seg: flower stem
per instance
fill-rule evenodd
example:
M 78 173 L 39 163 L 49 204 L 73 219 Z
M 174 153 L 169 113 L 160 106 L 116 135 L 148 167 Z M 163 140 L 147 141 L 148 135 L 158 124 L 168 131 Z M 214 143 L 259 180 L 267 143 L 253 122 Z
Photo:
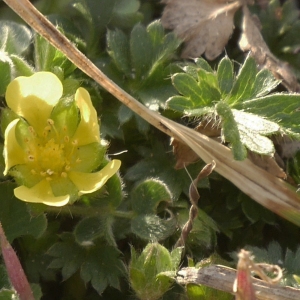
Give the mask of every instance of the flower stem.
M 110 213 L 113 216 L 120 218 L 132 219 L 134 216 L 134 212 L 132 211 L 111 211 L 107 210 L 102 207 L 92 207 L 76 206 L 72 206 L 56 207 L 48 206 L 45 211 L 45 212 L 50 213 L 67 215 L 87 217 L 88 216 L 100 216 L 106 213 Z
M 1 224 L 0 222 L 0 243 L 2 251 L 3 258 L 7 271 L 10 281 L 12 285 L 16 291 L 20 299 L 21 300 L 34 300 L 34 297 L 32 291 L 21 264 L 15 252 L 7 240 Z

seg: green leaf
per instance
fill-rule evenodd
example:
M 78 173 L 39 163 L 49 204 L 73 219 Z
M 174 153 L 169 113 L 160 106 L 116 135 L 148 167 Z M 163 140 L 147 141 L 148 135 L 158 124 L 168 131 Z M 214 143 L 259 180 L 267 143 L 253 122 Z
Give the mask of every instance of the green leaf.
M 76 243 L 74 238 L 71 233 L 63 233 L 60 237 L 62 242 L 55 243 L 48 251 L 48 255 L 55 257 L 51 263 L 48 267 L 56 269 L 57 268 L 62 268 L 62 272 L 63 280 L 67 279 L 75 273 L 85 261 L 85 248 Z
M 57 221 L 50 221 L 47 229 L 41 237 L 35 238 L 31 236 L 25 236 L 21 238 L 20 242 L 26 251 L 26 256 L 22 258 L 22 263 L 26 272 L 27 277 L 30 282 L 39 282 L 40 278 L 46 281 L 54 281 L 57 275 L 57 274 L 53 269 L 47 268 L 53 258 L 47 254 L 48 249 L 56 242 L 58 241 L 58 237 L 57 233 L 61 224 Z
M 11 59 L 14 66 L 14 69 L 17 75 L 20 76 L 28 76 L 28 77 L 34 74 L 34 69 L 26 60 L 21 57 L 17 55 L 10 55 L 10 59 Z M 4 78 L 1 76 L 0 74 L 1 78 Z
M 237 78 L 233 86 L 230 97 L 228 100 L 228 104 L 233 105 L 234 105 L 245 100 L 249 100 L 251 98 L 252 94 L 252 88 L 255 81 L 257 71 L 255 59 L 248 55 L 244 63 L 241 67 L 237 76 Z
M 275 94 L 243 102 L 240 107 L 246 111 L 250 113 L 263 116 L 278 123 L 282 128 L 286 129 L 290 129 L 296 133 L 300 133 L 300 122 L 299 124 L 300 112 L 299 108 L 300 96 L 296 94 L 287 95 L 289 94 Z
M 117 2 L 114 9 L 114 13 L 121 14 L 129 14 L 134 13 L 139 9 L 140 5 L 139 1 L 137 0 L 122 0 Z
M 137 23 L 142 21 L 143 20 L 143 16 L 138 10 L 140 6 L 140 2 L 137 0 L 119 0 L 121 1 L 117 1 L 114 7 L 112 18 L 110 22 L 112 24 L 116 27 L 120 27 L 125 29 L 130 28 L 131 28 Z
M 81 268 L 81 276 L 85 283 L 91 282 L 91 284 L 96 291 L 100 294 L 109 286 L 120 289 L 120 277 L 123 277 L 126 273 L 126 269 L 123 262 L 120 258 L 120 251 L 116 248 L 112 246 L 102 245 L 98 242 L 94 247 L 90 248 L 87 255 L 85 260 Z
M 93 243 L 87 243 L 85 247 L 76 243 L 73 235 L 69 233 L 65 233 L 60 236 L 62 241 L 55 244 L 49 249 L 48 254 L 55 257 L 49 267 L 50 268 L 62 268 L 62 275 L 64 280 L 69 279 L 79 268 L 81 276 L 85 283 L 91 282 L 92 285 L 100 295 L 108 285 L 118 289 L 119 287 L 119 277 L 125 275 L 125 268 L 122 262 L 119 258 L 120 254 L 119 250 L 112 246 L 108 246 L 104 244 L 99 240 L 98 240 Z
M 210 299 L 227 300 L 231 300 L 233 296 L 229 293 L 228 293 L 211 288 L 204 285 L 199 285 L 191 283 L 189 283 L 186 287 L 188 299 L 191 300 L 203 300 Z
M 149 179 L 142 182 L 137 186 L 135 188 L 131 193 L 131 197 L 132 209 L 139 214 L 147 214 L 156 213 L 157 208 L 159 204 L 163 201 L 164 202 L 171 203 L 172 196 L 166 185 L 161 181 L 153 179 Z
M 271 92 L 273 90 L 280 84 L 280 80 L 277 80 L 273 75 L 268 69 L 263 69 L 257 73 L 253 86 L 253 88 L 251 98 L 260 97 L 264 96 Z
M 167 107 L 172 110 L 181 112 L 183 113 L 187 111 L 197 111 L 196 114 L 197 116 L 198 114 L 199 109 L 193 109 L 195 110 L 189 109 L 194 106 L 193 100 L 189 98 L 187 98 L 183 96 L 173 96 L 167 100 Z M 200 116 L 200 111 L 199 114 Z
M 13 194 L 13 190 L 16 186 L 9 182 L 4 182 L 0 184 L 0 192 L 1 196 L 0 207 L 0 219 L 8 240 L 11 242 L 16 238 L 25 235 L 31 235 L 37 238 L 43 234 L 47 227 L 47 220 L 44 214 L 41 214 L 37 216 L 32 216 L 29 212 L 27 204 L 15 198 Z
M 6 268 L 4 264 L 0 264 L 0 285 L 1 289 L 5 288 L 9 289 L 11 285 L 9 280 Z
M 188 194 L 188 190 L 191 182 L 190 178 L 185 170 L 176 170 L 174 173 L 174 167 L 175 163 L 174 158 L 170 153 L 169 148 L 165 148 L 164 145 L 157 142 L 154 142 L 151 148 L 141 147 L 139 149 L 141 156 L 144 158 L 128 169 L 125 175 L 125 179 L 131 181 L 138 181 L 139 183 L 143 180 L 149 179 L 149 177 L 156 178 L 163 182 L 172 193 L 172 200 L 177 199 L 182 192 Z M 200 170 L 203 166 L 203 162 L 199 162 L 192 165 L 188 166 L 188 170 L 192 177 L 196 177 Z
M 178 39 L 171 33 L 164 35 L 164 31 L 162 25 L 158 20 L 148 25 L 147 29 L 140 24 L 135 25 L 131 33 L 130 38 L 130 52 L 132 68 L 135 70 L 136 80 L 134 81 L 138 81 L 144 80 L 155 72 L 158 67 L 165 63 L 170 59 L 174 52 L 178 47 L 180 43 Z
M 241 138 L 237 122 L 235 121 L 233 113 L 229 106 L 224 102 L 221 101 L 217 103 L 216 107 L 216 111 L 217 113 L 221 118 L 222 131 L 223 139 L 231 144 L 232 149 L 234 158 L 237 160 L 244 160 L 247 156 L 247 151 L 241 140 Z
M 126 106 L 125 105 L 121 105 L 118 112 L 118 117 L 121 124 L 123 124 L 127 122 L 132 118 L 134 114 L 133 111 Z
M 77 243 L 82 244 L 86 244 L 90 243 L 97 238 L 102 237 L 103 237 L 107 228 L 106 223 L 106 217 L 104 216 L 102 217 L 96 216 L 94 217 L 89 217 L 85 218 L 79 222 L 76 226 L 74 230 L 74 235 Z
M 228 57 L 224 57 L 220 62 L 218 66 L 217 72 L 217 76 L 220 89 L 221 92 L 223 96 L 225 96 L 229 94 L 232 88 L 234 80 L 233 66 L 232 62 Z
M 10 83 L 12 79 L 12 75 L 14 71 L 14 66 L 12 61 L 8 55 L 7 57 L 7 54 L 1 51 L 0 52 L 0 95 L 4 95 L 7 87 L 9 83 Z
M 173 234 L 176 229 L 176 220 L 173 216 L 168 219 L 162 219 L 156 215 L 152 214 L 145 215 L 141 214 L 134 218 L 131 223 L 131 229 L 133 233 L 142 239 L 152 242 L 156 242 L 167 238 Z
M 179 73 L 174 75 L 173 74 L 172 80 L 173 84 L 180 94 L 181 94 L 186 97 L 191 104 L 188 108 L 191 109 L 203 107 L 210 104 L 209 99 L 207 100 L 204 96 L 204 92 L 201 88 L 196 80 L 191 76 L 187 74 L 183 73 Z M 168 106 L 171 107 L 172 105 L 172 98 L 170 98 L 167 102 Z
M 195 58 L 195 61 L 197 68 L 200 68 L 208 72 L 212 73 L 214 72 L 210 65 L 209 64 L 205 59 L 201 58 L 197 58 L 196 60 Z
M 216 223 L 207 213 L 200 209 L 199 208 L 197 218 L 193 222 L 193 227 L 188 237 L 186 245 L 189 249 L 194 249 L 192 250 L 198 251 L 200 247 L 213 247 L 216 243 L 216 235 L 219 231 L 218 227 Z M 189 218 L 189 213 L 188 206 L 177 211 L 178 224 L 181 229 L 181 231 Z
M 253 223 L 257 222 L 257 221 L 261 220 L 268 224 L 274 224 L 275 222 L 275 215 L 271 212 L 256 202 L 246 195 L 242 193 L 241 192 L 238 198 L 238 199 L 241 203 L 242 207 L 242 209 L 247 218 Z
M 17 294 L 14 290 L 2 289 L 0 291 L 0 300 L 17 299 L 19 299 Z
M 118 30 L 113 31 L 109 30 L 107 34 L 107 40 L 108 52 L 110 56 L 113 60 L 118 69 L 128 77 L 130 77 L 131 73 L 130 59 L 129 46 L 129 42 L 128 38 L 122 31 Z
M 199 82 L 199 86 L 201 87 L 201 85 L 204 81 L 208 87 L 210 87 L 213 93 L 217 93 L 217 96 L 212 97 L 215 98 L 212 100 L 219 100 L 220 96 L 218 80 L 215 73 L 207 72 L 207 71 L 203 69 L 199 69 L 197 73 L 197 78 Z
M 280 127 L 275 123 L 264 119 L 256 115 L 251 114 L 236 110 L 232 110 L 235 122 L 237 123 L 241 141 L 248 149 L 259 154 L 272 155 L 275 151 L 273 142 L 268 138 L 267 138 L 262 135 L 270 135 L 279 132 Z
M 34 37 L 35 57 L 34 56 L 35 63 L 35 67 L 37 71 L 52 71 L 53 62 L 56 52 L 56 48 L 53 46 L 47 41 L 42 37 L 40 35 L 36 34 Z
M 18 54 L 18 55 L 22 54 L 29 49 L 31 43 L 32 35 L 31 30 L 27 26 L 23 25 L 10 21 L 0 21 L 0 48 L 1 50 L 10 54 Z
M 146 28 L 140 24 L 137 24 L 133 29 L 131 33 L 130 40 L 130 49 L 132 66 L 135 70 L 137 79 L 145 78 L 150 69 L 152 62 L 152 46 L 151 39 L 147 32 Z
M 132 258 L 129 267 L 129 276 L 131 285 L 136 294 L 139 299 L 154 299 L 152 300 L 160 299 L 165 292 L 171 287 L 172 282 L 167 276 L 163 276 L 162 273 L 165 272 L 177 270 L 178 265 L 173 262 L 170 254 L 168 250 L 164 247 L 157 243 L 149 243 L 143 251 L 139 257 L 132 246 L 131 251 L 131 256 Z

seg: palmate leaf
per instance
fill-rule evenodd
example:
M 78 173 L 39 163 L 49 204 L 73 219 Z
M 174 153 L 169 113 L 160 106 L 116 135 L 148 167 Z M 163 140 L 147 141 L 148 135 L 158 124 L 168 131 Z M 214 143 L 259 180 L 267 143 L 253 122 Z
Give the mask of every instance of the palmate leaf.
M 214 72 L 207 63 L 202 59 L 198 59 L 194 65 L 190 64 L 186 67 L 181 68 L 187 73 L 179 73 L 174 75 L 172 79 L 173 85 L 181 95 L 177 95 L 168 99 L 167 104 L 169 108 L 181 112 L 187 116 L 215 116 L 217 120 L 220 117 L 221 123 L 223 141 L 230 143 L 235 160 L 244 160 L 247 156 L 246 148 L 257 153 L 267 155 L 273 155 L 274 151 L 274 147 L 273 143 L 267 136 L 283 131 L 287 132 L 294 129 L 297 120 L 291 120 L 287 117 L 291 114 L 296 114 L 296 99 L 290 100 L 293 110 L 282 106 L 283 101 L 280 102 L 281 110 L 277 110 L 276 101 L 265 103 L 265 106 L 272 105 L 271 109 L 267 108 L 263 110 L 257 109 L 256 102 L 263 106 L 263 100 L 257 101 L 260 99 L 266 99 L 273 96 L 265 96 L 279 84 L 279 83 L 268 70 L 257 71 L 256 64 L 253 58 L 248 55 L 235 80 L 233 72 L 233 63 L 226 57 L 222 59 L 218 66 L 217 72 Z M 283 115 L 288 109 L 288 113 L 282 118 L 277 117 L 276 114 Z M 281 126 L 277 125 L 279 118 Z
M 82 246 L 77 243 L 74 236 L 70 233 L 63 233 L 61 236 L 61 242 L 56 243 L 49 249 L 48 254 L 54 257 L 54 258 L 48 268 L 62 268 L 62 275 L 64 280 L 68 279 L 79 269 L 81 277 L 85 283 L 91 282 L 92 285 L 100 295 L 103 291 L 109 285 L 115 288 L 119 288 L 119 277 L 125 274 L 125 268 L 120 258 L 119 259 L 120 253 L 118 249 L 112 246 L 107 245 L 98 240 L 91 244 L 90 245 Z

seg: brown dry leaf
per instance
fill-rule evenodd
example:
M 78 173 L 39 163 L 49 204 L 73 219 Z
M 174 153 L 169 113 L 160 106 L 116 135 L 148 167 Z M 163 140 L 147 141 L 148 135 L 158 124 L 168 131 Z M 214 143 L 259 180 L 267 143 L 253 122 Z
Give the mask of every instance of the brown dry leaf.
M 273 157 L 264 155 L 264 156 L 248 151 L 248 159 L 249 159 L 256 165 L 261 168 L 265 170 L 269 173 L 279 178 L 286 180 L 287 176 L 285 172 L 283 170 L 277 163 Z
M 273 139 L 273 141 L 279 154 L 282 159 L 286 159 L 294 157 L 297 152 L 300 151 L 300 141 L 298 140 L 293 139 L 290 137 L 286 135 L 282 135 L 284 136 L 275 136 L 277 137 Z
M 163 0 L 162 2 L 166 4 L 161 20 L 164 27 L 168 29 L 174 30 L 176 35 L 185 41 L 185 47 L 181 56 L 184 58 L 193 58 L 201 56 L 204 52 L 207 60 L 212 60 L 221 54 L 231 35 L 234 27 L 233 21 L 235 12 L 241 5 L 239 1 L 228 4 L 228 0 L 190 0 L 186 1 L 178 0 Z
M 257 63 L 262 67 L 264 67 L 270 70 L 276 78 L 282 80 L 282 83 L 289 91 L 296 92 L 300 91 L 300 87 L 295 76 L 290 69 L 287 63 L 281 61 L 274 56 L 269 49 L 262 36 L 258 27 L 258 23 L 256 18 L 252 16 L 247 6 L 248 5 L 243 5 L 243 21 L 242 28 L 243 32 L 240 40 L 239 45 L 242 51 L 248 51 L 250 50 Z
M 175 139 L 171 139 L 171 144 L 173 147 L 173 152 L 176 158 L 176 164 L 174 168 L 177 169 L 181 169 L 199 160 L 199 157 L 190 147 L 183 143 Z M 220 142 L 221 142 L 221 138 L 220 137 L 221 133 L 221 129 L 219 127 L 215 126 L 213 122 L 204 120 L 194 129 L 198 132 L 214 139 Z

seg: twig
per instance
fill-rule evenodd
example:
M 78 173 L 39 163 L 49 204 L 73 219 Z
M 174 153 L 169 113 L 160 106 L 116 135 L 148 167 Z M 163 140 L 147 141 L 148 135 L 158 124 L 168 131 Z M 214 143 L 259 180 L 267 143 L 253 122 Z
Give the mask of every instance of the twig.
M 180 270 L 177 274 L 176 280 L 179 284 L 184 285 L 191 283 L 200 284 L 233 294 L 233 285 L 237 274 L 236 270 L 231 268 L 219 265 L 211 265 L 200 269 L 192 268 L 184 268 Z M 256 298 L 260 300 L 296 300 L 300 299 L 300 290 L 290 287 L 284 287 L 276 285 L 257 279 L 253 278 L 253 284 L 255 288 L 256 292 Z
M 197 189 L 197 185 L 200 180 L 204 178 L 209 176 L 215 167 L 216 165 L 214 161 L 212 161 L 212 163 L 205 165 L 198 175 L 196 179 L 194 179 L 189 188 L 189 196 L 191 204 L 191 207 L 189 213 L 189 218 L 182 230 L 180 238 L 178 240 L 175 245 L 175 248 L 184 246 L 188 237 L 188 236 L 191 231 L 193 227 L 193 222 L 196 217 L 197 217 L 198 213 L 198 201 L 200 197 L 200 196 Z

